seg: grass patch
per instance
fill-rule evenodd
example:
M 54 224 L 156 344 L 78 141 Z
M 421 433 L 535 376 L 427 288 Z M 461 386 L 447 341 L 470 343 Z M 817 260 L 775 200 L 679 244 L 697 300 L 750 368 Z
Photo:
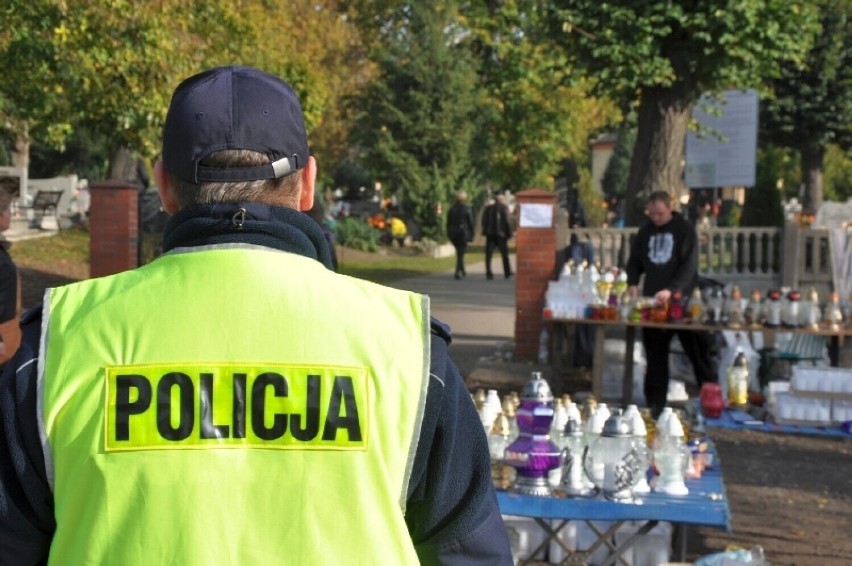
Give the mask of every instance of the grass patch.
M 455 256 L 437 258 L 422 256 L 413 256 L 384 258 L 380 261 L 369 260 L 346 261 L 345 253 L 340 262 L 339 272 L 351 276 L 382 284 L 390 283 L 397 280 L 429 273 L 440 272 L 454 269 L 456 260 Z M 465 264 L 482 261 L 484 256 L 483 252 L 472 252 L 465 255 Z
M 10 250 L 10 254 L 15 262 L 20 265 L 41 264 L 49 264 L 55 262 L 79 262 L 89 264 L 89 246 L 90 238 L 88 232 L 78 228 L 71 228 L 59 231 L 56 235 L 16 241 Z
M 9 252 L 19 267 L 36 269 L 49 272 L 62 271 L 77 272 L 70 267 L 77 267 L 83 272 L 88 273 L 90 236 L 88 232 L 77 228 L 64 229 L 53 236 L 16 241 Z M 387 284 L 400 279 L 431 273 L 452 270 L 455 266 L 455 256 L 436 258 L 416 254 L 412 249 L 404 254 L 358 253 L 356 257 L 347 257 L 347 253 L 344 249 L 340 257 L 340 273 L 383 284 Z M 483 260 L 484 255 L 482 246 L 473 246 L 466 255 L 466 264 L 475 263 Z M 155 238 L 158 245 L 161 237 L 157 234 Z

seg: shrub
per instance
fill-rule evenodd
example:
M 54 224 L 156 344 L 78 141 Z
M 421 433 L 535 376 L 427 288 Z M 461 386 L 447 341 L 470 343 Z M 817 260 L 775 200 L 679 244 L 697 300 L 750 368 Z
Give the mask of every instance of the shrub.
M 340 245 L 363 251 L 372 252 L 376 251 L 378 247 L 380 233 L 370 225 L 361 219 L 353 217 L 349 217 L 337 222 L 335 229 L 336 242 Z

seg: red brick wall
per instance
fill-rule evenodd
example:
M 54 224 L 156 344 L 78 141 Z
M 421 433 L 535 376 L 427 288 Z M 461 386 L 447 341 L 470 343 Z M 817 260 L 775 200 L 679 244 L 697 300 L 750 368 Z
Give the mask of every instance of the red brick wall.
M 138 241 L 139 236 L 138 213 L 138 189 L 125 183 L 114 181 L 91 183 L 90 189 L 91 197 L 89 214 L 90 218 L 90 277 L 98 277 L 113 274 L 132 269 L 138 266 Z
M 519 226 L 516 233 L 516 305 L 515 328 L 515 358 L 521 360 L 533 360 L 537 358 L 539 336 L 543 327 L 542 314 L 548 281 L 552 279 L 554 271 L 556 248 L 556 233 L 555 222 L 557 198 L 555 193 L 532 188 L 516 195 L 518 205 L 522 209 L 525 204 L 547 204 L 554 208 L 553 223 L 550 228 L 532 228 Z

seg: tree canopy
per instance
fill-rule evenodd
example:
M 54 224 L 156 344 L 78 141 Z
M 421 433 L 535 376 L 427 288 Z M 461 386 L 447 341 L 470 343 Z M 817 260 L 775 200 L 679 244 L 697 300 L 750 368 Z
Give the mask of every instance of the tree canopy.
M 377 74 L 375 78 L 352 103 L 358 112 L 352 136 L 363 149 L 365 161 L 378 179 L 401 195 L 408 212 L 414 216 L 425 236 L 442 238 L 443 222 L 439 212 L 453 190 L 475 188 L 473 166 L 474 134 L 477 126 L 475 73 L 469 54 L 458 45 L 455 13 L 443 6 L 422 2 L 399 7 L 388 15 L 380 43 L 376 45 Z
M 595 134 L 635 113 L 637 129 L 626 185 L 626 198 L 640 205 L 650 189 L 682 190 L 683 140 L 692 106 L 704 92 L 753 86 L 774 95 L 766 109 L 779 121 L 778 143 L 809 140 L 807 147 L 829 147 L 829 175 L 843 177 L 845 160 L 836 165 L 835 152 L 849 147 L 849 1 L 710 0 L 688 3 L 634 1 L 611 3 L 586 0 L 471 2 L 467 0 L 295 0 L 285 6 L 264 0 L 47 0 L 8 0 L 3 6 L 4 27 L 0 32 L 0 60 L 7 78 L 0 86 L 0 126 L 15 139 L 11 154 L 25 156 L 31 139 L 59 149 L 79 139 L 97 140 L 91 145 L 136 151 L 149 160 L 158 153 L 160 129 L 171 92 L 181 78 L 217 64 L 251 64 L 280 75 L 293 84 L 302 99 L 312 150 L 320 162 L 320 183 L 331 183 L 340 163 L 354 167 L 392 191 L 402 191 L 425 235 L 443 236 L 437 204 L 447 205 L 451 191 L 516 191 L 533 187 L 550 189 L 568 159 L 578 164 L 580 184 L 591 187 L 588 142 Z M 819 13 L 823 32 L 810 48 Z M 627 210 L 634 223 L 641 206 Z
M 61 113 L 66 106 L 65 92 L 59 79 L 60 71 L 52 39 L 54 26 L 62 19 L 60 9 L 55 3 L 48 0 L 9 0 L 2 12 L 4 22 L 0 35 L 0 66 L 4 71 L 5 80 L 0 83 L 0 116 L 4 129 L 15 132 L 13 152 L 15 166 L 28 167 L 27 157 L 31 135 L 58 142 L 62 140 L 69 126 L 67 121 L 53 119 L 49 117 Z
M 590 95 L 590 80 L 569 80 L 573 73 L 565 53 L 554 49 L 542 32 L 544 12 L 541 2 L 530 0 L 508 0 L 504 2 L 473 3 L 463 4 L 461 10 L 463 24 L 468 32 L 465 40 L 477 61 L 480 86 L 478 106 L 486 119 L 479 140 L 486 149 L 486 161 L 482 167 L 484 176 L 500 188 L 515 191 L 533 187 L 550 188 L 566 159 L 586 164 L 590 136 L 605 126 L 616 121 L 618 114 L 616 107 L 606 98 L 597 99 Z
M 743 88 L 760 85 L 764 79 L 778 74 L 780 61 L 790 60 L 799 63 L 807 50 L 813 27 L 813 10 L 803 2 L 779 2 L 772 0 L 710 0 L 688 3 L 635 1 L 612 3 L 595 0 L 559 0 L 552 3 L 549 22 L 550 35 L 570 56 L 571 63 L 595 79 L 595 92 L 611 96 L 623 104 L 638 102 L 638 127 L 628 184 L 628 218 L 634 223 L 640 218 L 645 196 L 652 190 L 663 189 L 678 197 L 683 190 L 682 167 L 684 139 L 691 109 L 702 93 L 731 88 Z
M 5 10 L 4 34 L 0 34 L 0 59 L 10 79 L 0 86 L 0 112 L 8 129 L 23 137 L 31 127 L 44 139 L 60 148 L 73 127 L 84 127 L 108 140 L 116 148 L 128 147 L 151 159 L 159 149 L 160 130 L 171 93 L 180 80 L 207 67 L 224 64 L 252 64 L 287 78 L 301 95 L 308 127 L 317 133 L 313 145 L 321 149 L 337 144 L 338 98 L 348 92 L 360 66 L 351 60 L 359 54 L 357 38 L 334 2 L 321 3 L 298 0 L 287 5 L 299 18 L 274 18 L 269 15 L 270 4 L 265 0 L 247 0 L 236 4 L 222 0 L 141 0 L 79 0 L 20 2 L 16 0 Z M 320 28 L 323 34 L 311 33 Z
M 799 65 L 787 62 L 782 65 L 780 74 L 769 83 L 770 93 L 763 106 L 761 117 L 762 133 L 768 143 L 798 150 L 801 157 L 801 169 L 805 187 L 804 209 L 814 213 L 823 201 L 823 158 L 829 143 L 848 151 L 852 145 L 852 3 L 848 0 L 822 0 L 816 4 L 820 11 L 820 30 L 803 63 Z

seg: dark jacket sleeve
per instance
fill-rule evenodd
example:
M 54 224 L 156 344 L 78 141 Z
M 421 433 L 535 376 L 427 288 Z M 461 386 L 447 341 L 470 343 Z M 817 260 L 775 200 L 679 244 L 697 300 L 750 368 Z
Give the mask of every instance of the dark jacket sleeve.
M 406 521 L 421 564 L 468 565 L 509 565 L 513 563 L 506 529 L 503 523 L 490 474 L 490 459 L 485 432 L 469 394 L 458 371 L 447 355 L 447 344 L 450 339 L 447 327 L 433 320 L 433 331 L 431 349 L 431 374 L 421 435 L 417 450 L 409 491 Z
M 55 529 L 52 494 L 47 481 L 36 415 L 37 389 L 37 361 L 40 333 L 41 311 L 40 306 L 22 315 L 22 343 L 18 351 L 6 366 L 0 378 L 0 480 L 0 566 L 25 566 L 46 563 L 52 537 Z
M 0 250 L 0 322 L 4 322 L 16 318 L 18 283 L 17 268 L 6 250 Z
M 486 236 L 492 234 L 494 230 L 493 225 L 493 214 L 494 206 L 495 205 L 491 204 L 486 206 L 483 210 L 481 221 L 481 226 L 482 234 Z
M 630 286 L 638 285 L 641 276 L 643 272 L 642 254 L 644 253 L 644 244 L 647 240 L 647 230 L 644 228 L 640 228 L 636 235 L 631 246 L 630 255 L 626 264 L 627 282 Z
M 678 252 L 677 265 L 674 274 L 667 287 L 672 292 L 679 291 L 685 294 L 691 291 L 693 285 L 698 271 L 698 255 L 697 236 L 696 231 L 692 224 L 679 216 L 680 231 L 680 236 L 678 244 Z
M 464 206 L 464 213 L 465 235 L 468 242 L 472 241 L 475 232 L 473 215 L 470 207 Z

